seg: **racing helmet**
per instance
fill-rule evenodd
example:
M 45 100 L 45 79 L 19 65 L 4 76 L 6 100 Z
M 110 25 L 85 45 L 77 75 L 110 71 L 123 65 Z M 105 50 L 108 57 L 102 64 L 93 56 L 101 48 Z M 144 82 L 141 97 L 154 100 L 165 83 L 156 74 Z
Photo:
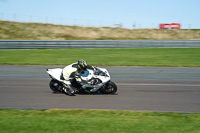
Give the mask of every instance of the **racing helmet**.
M 78 68 L 82 70 L 82 71 L 86 71 L 88 63 L 87 65 L 87 62 L 82 59 L 81 59 L 79 60 L 78 61 Z

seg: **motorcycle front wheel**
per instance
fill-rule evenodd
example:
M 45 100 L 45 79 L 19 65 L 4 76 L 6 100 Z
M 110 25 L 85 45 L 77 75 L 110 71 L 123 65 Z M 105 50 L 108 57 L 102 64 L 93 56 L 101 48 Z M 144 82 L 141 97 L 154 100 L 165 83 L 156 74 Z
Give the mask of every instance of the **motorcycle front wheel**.
M 117 91 L 117 87 L 115 83 L 111 81 L 109 81 L 106 85 L 99 90 L 101 93 L 106 94 L 115 94 Z
M 63 86 L 62 83 L 56 80 L 52 79 L 49 83 L 49 86 L 51 90 L 55 93 L 60 92 L 62 92 L 63 88 L 62 90 Z

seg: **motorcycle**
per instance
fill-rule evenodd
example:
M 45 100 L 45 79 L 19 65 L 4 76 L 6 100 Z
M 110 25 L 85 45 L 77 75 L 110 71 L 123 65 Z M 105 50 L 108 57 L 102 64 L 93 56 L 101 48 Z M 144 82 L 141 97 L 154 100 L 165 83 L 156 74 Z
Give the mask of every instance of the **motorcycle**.
M 97 67 L 93 67 L 96 69 L 92 70 L 88 69 L 85 71 L 80 73 L 80 77 L 83 81 L 87 82 L 87 84 L 82 86 L 80 84 L 79 85 L 75 79 L 70 80 L 71 84 L 75 90 L 76 95 L 77 94 L 90 93 L 99 93 L 99 92 L 103 94 L 115 94 L 117 91 L 117 85 L 113 82 L 111 80 L 109 72 L 104 68 Z M 62 75 L 62 68 L 58 68 L 50 69 L 46 69 L 51 79 L 50 83 L 49 81 L 49 86 L 52 91 L 52 92 L 57 93 L 65 93 L 62 88 L 67 86 L 65 84 L 64 86 Z

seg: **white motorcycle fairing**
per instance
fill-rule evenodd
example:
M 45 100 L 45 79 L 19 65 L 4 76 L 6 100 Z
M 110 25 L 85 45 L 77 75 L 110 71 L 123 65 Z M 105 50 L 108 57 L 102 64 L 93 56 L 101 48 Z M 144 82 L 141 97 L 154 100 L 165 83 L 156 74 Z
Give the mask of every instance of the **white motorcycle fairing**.
M 103 68 L 97 68 L 96 66 L 96 72 L 92 71 L 94 70 L 88 70 L 90 69 L 86 70 L 83 74 L 82 71 L 80 75 L 82 80 L 88 81 L 92 79 L 92 78 L 96 78 L 100 79 L 103 83 L 108 82 L 110 80 L 110 76 L 107 70 Z
M 110 75 L 106 69 L 102 68 L 100 68 L 96 67 L 96 68 L 98 71 L 97 73 L 101 75 L 95 75 L 95 72 L 92 70 L 87 69 L 89 70 L 87 70 L 83 73 L 81 72 L 80 76 L 82 80 L 88 81 L 92 79 L 92 78 L 96 78 L 100 79 L 103 83 L 108 82 L 110 79 Z M 62 82 L 63 80 L 60 79 L 62 72 L 63 69 L 59 68 L 56 68 L 52 69 L 47 69 L 47 72 L 52 78 Z M 107 75 L 102 75 L 105 73 Z
M 62 73 L 62 70 L 64 69 L 59 68 L 56 68 L 52 69 L 47 69 L 47 72 L 51 78 L 62 82 L 63 80 L 60 79 L 60 77 Z
M 80 76 L 82 80 L 84 80 L 88 82 L 88 84 L 82 86 L 82 88 L 86 89 L 87 88 L 94 88 L 89 91 L 94 92 L 95 92 L 104 85 L 108 83 L 110 80 L 110 76 L 107 70 L 103 68 L 101 68 L 95 67 L 95 71 L 93 70 L 89 70 L 89 69 L 84 72 L 81 72 Z M 94 85 L 93 83 L 95 79 L 97 79 L 101 81 L 99 84 Z

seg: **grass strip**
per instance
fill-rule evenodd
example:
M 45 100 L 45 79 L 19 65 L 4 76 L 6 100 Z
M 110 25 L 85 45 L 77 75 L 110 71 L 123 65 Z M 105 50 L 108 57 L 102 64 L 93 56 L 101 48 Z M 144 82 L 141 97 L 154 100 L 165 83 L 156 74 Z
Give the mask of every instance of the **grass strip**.
M 81 58 L 87 60 L 89 64 L 93 65 L 106 66 L 156 66 L 179 67 L 200 67 L 200 48 L 126 48 L 121 49 L 119 48 L 98 48 L 94 49 L 45 49 L 23 50 L 0 50 L 0 65 L 6 64 L 11 65 L 66 65 L 76 61 Z
M 162 133 L 160 132 L 169 133 L 200 133 L 200 114 L 194 113 L 182 114 L 184 113 L 169 113 L 147 112 L 121 111 L 112 111 L 90 110 L 57 110 L 53 109 L 47 110 L 28 110 L 6 109 L 0 109 L 0 132 L 3 133 L 47 133 L 51 132 L 56 133 L 62 133 L 66 132 L 75 133 L 108 133 L 112 132 L 119 133 L 155 133 Z

